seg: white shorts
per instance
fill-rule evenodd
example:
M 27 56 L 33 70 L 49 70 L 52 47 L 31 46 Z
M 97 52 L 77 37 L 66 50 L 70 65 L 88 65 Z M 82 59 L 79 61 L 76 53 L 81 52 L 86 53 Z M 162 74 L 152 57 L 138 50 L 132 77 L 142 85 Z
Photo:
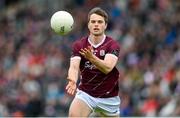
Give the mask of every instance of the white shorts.
M 84 92 L 80 90 L 77 90 L 77 92 L 75 98 L 81 99 L 82 100 L 91 108 L 93 112 L 98 112 L 107 116 L 119 116 L 120 112 L 120 100 L 119 96 L 112 97 L 108 98 L 96 98 L 91 96 Z

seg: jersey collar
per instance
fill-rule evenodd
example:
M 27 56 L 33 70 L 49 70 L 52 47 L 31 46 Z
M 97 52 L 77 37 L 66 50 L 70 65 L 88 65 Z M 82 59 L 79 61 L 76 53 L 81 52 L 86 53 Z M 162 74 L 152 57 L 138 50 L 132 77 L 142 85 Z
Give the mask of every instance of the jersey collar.
M 96 48 L 103 44 L 106 38 L 106 35 L 104 35 L 103 37 L 103 41 L 102 39 L 101 42 L 97 44 L 96 45 L 91 42 L 90 37 L 88 37 L 88 41 L 91 45 L 92 46 L 95 48 Z

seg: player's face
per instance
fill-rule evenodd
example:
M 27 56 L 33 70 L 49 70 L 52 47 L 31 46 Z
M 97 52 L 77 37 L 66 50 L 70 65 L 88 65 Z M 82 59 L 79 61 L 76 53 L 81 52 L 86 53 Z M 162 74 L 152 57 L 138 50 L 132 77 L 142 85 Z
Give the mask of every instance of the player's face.
M 94 34 L 92 35 L 98 36 L 104 34 L 105 28 L 106 30 L 107 24 L 105 22 L 104 17 L 101 16 L 96 14 L 92 14 L 90 17 L 90 19 L 88 23 L 88 28 L 90 32 L 90 34 Z

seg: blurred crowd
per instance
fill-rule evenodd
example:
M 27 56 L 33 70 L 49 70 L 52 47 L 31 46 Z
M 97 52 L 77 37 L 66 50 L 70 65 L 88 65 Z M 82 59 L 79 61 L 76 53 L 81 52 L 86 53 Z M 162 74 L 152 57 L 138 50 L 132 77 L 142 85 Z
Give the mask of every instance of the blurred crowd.
M 109 23 L 106 33 L 118 41 L 121 46 L 121 52 L 118 67 L 120 72 L 119 83 L 119 94 L 121 98 L 121 112 L 120 116 L 159 116 L 163 117 L 174 116 L 180 116 L 180 13 L 180 0 L 52 0 L 4 0 L 0 0 L 0 88 L 0 116 L 19 117 L 30 116 L 34 117 L 39 116 L 55 116 L 59 117 L 67 116 L 69 106 L 73 97 L 66 94 L 65 89 L 67 72 L 69 65 L 69 61 L 71 53 L 71 44 L 80 37 L 88 35 L 87 24 L 87 14 L 90 9 L 97 6 L 101 7 L 107 11 L 109 15 Z M 67 10 L 73 15 L 75 22 L 73 30 L 69 35 L 65 36 L 56 35 L 50 28 L 50 19 L 53 13 L 59 10 Z

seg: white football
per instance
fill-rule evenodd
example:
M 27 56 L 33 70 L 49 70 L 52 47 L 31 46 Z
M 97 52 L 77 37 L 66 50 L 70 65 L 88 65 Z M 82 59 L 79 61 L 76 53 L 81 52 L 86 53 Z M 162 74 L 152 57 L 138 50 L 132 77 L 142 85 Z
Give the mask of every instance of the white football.
M 51 27 L 55 33 L 59 34 L 60 35 L 65 35 L 69 33 L 73 28 L 74 20 L 72 16 L 69 12 L 65 11 L 58 11 L 54 13 L 51 18 L 50 23 Z

